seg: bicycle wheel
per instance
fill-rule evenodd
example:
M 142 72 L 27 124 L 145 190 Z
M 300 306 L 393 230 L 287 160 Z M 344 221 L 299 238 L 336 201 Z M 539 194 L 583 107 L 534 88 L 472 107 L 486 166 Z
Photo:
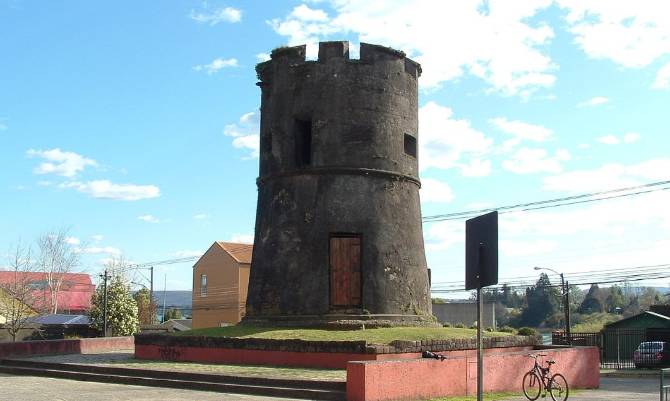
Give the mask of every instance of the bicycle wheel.
M 542 388 L 542 381 L 535 371 L 531 370 L 524 375 L 522 382 L 522 386 L 524 394 L 528 399 L 532 401 L 536 400 L 539 396 Z
M 549 390 L 551 397 L 553 401 L 564 401 L 568 399 L 569 389 L 567 381 L 562 374 L 557 373 L 552 376 L 549 383 Z

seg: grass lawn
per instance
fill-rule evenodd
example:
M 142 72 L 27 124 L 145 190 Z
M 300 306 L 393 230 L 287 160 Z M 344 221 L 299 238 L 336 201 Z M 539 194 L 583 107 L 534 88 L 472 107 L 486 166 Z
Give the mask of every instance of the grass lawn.
M 446 339 L 469 338 L 476 337 L 476 329 L 453 328 L 403 327 L 351 330 L 296 329 L 287 328 L 255 327 L 239 325 L 235 326 L 212 328 L 196 329 L 184 332 L 174 333 L 174 335 L 187 336 L 201 336 L 247 338 L 278 339 L 300 339 L 310 341 L 366 341 L 370 344 L 388 344 L 395 340 L 431 340 Z M 510 333 L 494 332 L 485 332 L 485 336 L 489 337 L 508 336 Z
M 523 397 L 522 393 L 504 392 L 506 393 L 483 393 L 483 401 L 493 401 L 511 399 L 515 399 L 515 397 Z M 429 401 L 476 401 L 478 396 L 474 395 L 472 396 L 462 396 L 439 398 L 434 398 Z

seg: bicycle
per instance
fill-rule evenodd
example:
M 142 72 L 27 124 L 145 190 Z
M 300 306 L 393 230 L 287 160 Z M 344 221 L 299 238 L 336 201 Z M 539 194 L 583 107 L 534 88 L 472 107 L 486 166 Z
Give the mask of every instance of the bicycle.
M 534 359 L 534 367 L 524 375 L 522 382 L 522 386 L 524 394 L 529 400 L 534 401 L 539 397 L 543 389 L 544 391 L 543 397 L 549 393 L 553 401 L 564 401 L 568 399 L 569 389 L 567 381 L 563 375 L 559 373 L 549 376 L 551 365 L 557 363 L 553 360 L 548 360 L 546 369 L 539 364 L 536 358 L 545 356 L 548 354 L 528 354 L 529 357 Z

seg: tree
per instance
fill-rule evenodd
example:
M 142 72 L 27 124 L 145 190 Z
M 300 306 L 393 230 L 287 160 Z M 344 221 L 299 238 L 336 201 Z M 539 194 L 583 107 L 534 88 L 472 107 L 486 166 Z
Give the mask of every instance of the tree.
M 639 296 L 639 306 L 645 310 L 649 310 L 650 306 L 653 305 L 662 304 L 663 302 L 662 297 L 659 291 L 652 287 L 644 287 L 641 294 Z
M 131 295 L 129 287 L 123 277 L 120 273 L 115 273 L 111 278 L 107 285 L 107 313 L 108 329 L 111 329 L 112 336 L 124 336 L 131 335 L 137 332 L 139 324 L 138 317 L 138 307 L 136 302 Z M 104 332 L 104 285 L 98 285 L 92 299 L 92 304 L 90 315 L 92 326 Z
M 552 286 L 550 281 L 546 273 L 542 273 L 535 286 L 526 289 L 526 304 L 523 309 L 520 318 L 520 325 L 527 326 L 537 327 L 547 319 L 554 315 L 558 310 L 558 306 L 560 299 L 560 294 L 558 289 Z
M 172 319 L 181 319 L 182 317 L 181 311 L 177 309 L 169 309 L 165 312 L 165 316 L 163 318 L 163 322 L 165 322 Z
M 16 341 L 16 337 L 21 330 L 27 327 L 30 317 L 36 314 L 35 307 L 36 299 L 30 275 L 34 270 L 34 265 L 31 258 L 31 248 L 23 245 L 20 243 L 8 253 L 8 264 L 12 273 L 12 278 L 7 282 L 0 283 L 0 315 L 6 319 L 4 326 L 13 341 Z
M 585 314 L 598 313 L 602 313 L 604 309 L 603 304 L 603 295 L 597 284 L 592 284 L 587 294 L 584 299 L 579 308 L 579 312 Z
M 39 253 L 37 261 L 38 269 L 44 273 L 46 284 L 49 294 L 49 300 L 50 312 L 54 314 L 58 312 L 58 296 L 66 274 L 69 273 L 79 265 L 80 259 L 79 253 L 69 240 L 68 230 L 64 229 L 54 230 L 39 237 L 38 242 Z
M 606 306 L 608 312 L 613 313 L 622 310 L 626 303 L 626 300 L 624 296 L 623 291 L 620 286 L 614 285 L 609 288 L 609 293 L 607 297 L 605 302 Z
M 134 300 L 137 304 L 138 310 L 138 319 L 140 324 L 154 324 L 157 310 L 157 305 L 155 301 L 151 299 L 151 295 L 150 291 L 146 288 L 142 288 L 133 295 Z

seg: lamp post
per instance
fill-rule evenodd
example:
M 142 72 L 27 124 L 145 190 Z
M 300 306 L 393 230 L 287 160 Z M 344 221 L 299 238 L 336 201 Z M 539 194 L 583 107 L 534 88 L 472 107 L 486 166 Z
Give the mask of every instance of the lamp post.
M 561 286 L 563 302 L 565 318 L 565 336 L 567 344 L 571 344 L 570 331 L 570 325 L 569 302 L 569 291 L 567 283 L 564 279 L 564 275 L 550 268 L 547 268 L 535 266 L 533 270 L 546 270 L 554 273 L 560 276 L 561 280 Z

